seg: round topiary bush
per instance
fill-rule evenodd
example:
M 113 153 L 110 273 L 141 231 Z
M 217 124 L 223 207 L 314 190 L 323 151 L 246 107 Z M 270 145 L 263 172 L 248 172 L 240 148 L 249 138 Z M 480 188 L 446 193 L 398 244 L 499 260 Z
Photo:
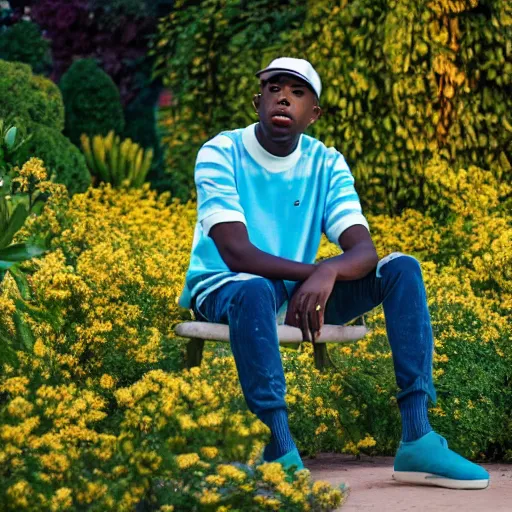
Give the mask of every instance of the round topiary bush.
M 50 47 L 50 42 L 42 37 L 40 27 L 36 24 L 30 21 L 22 21 L 13 25 L 0 34 L 0 58 L 10 61 L 22 62 L 30 65 L 32 69 L 35 73 L 46 73 L 51 66 Z
M 70 194 L 83 192 L 88 188 L 91 183 L 91 177 L 86 164 L 84 157 L 78 148 L 65 136 L 55 129 L 38 124 L 34 124 L 31 128 L 30 132 L 32 136 L 18 151 L 15 156 L 15 160 L 18 165 L 21 165 L 32 156 L 36 156 L 42 159 L 50 175 L 55 173 L 57 182 L 65 185 Z
M 63 96 L 66 112 L 65 133 L 75 144 L 80 145 L 80 136 L 84 133 L 90 136 L 97 135 L 106 135 L 111 129 L 118 133 L 122 133 L 125 124 L 119 92 L 114 82 L 97 64 L 93 59 L 83 59 L 75 62 L 63 76 L 59 84 Z
M 8 62 L 0 59 L 0 110 L 2 118 L 11 120 L 28 128 L 34 122 L 61 131 L 64 127 L 64 106 L 61 93 L 56 85 L 50 80 L 38 75 L 34 75 L 29 65 L 17 62 Z

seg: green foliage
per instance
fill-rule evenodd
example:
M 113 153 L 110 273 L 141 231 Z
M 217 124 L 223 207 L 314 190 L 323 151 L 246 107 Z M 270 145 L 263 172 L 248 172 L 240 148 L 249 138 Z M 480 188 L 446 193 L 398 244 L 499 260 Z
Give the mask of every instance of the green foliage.
M 144 182 L 151 165 L 154 151 L 150 148 L 146 150 L 128 138 L 121 141 L 120 137 L 115 135 L 111 130 L 106 137 L 96 135 L 92 139 L 83 133 L 81 137 L 82 148 L 90 171 L 99 181 L 109 183 L 116 187 L 124 186 L 140 188 Z
M 90 6 L 92 10 L 96 10 L 101 9 L 102 13 L 102 19 L 107 23 L 128 17 L 139 18 L 153 16 L 156 14 L 157 6 L 159 2 L 150 0 L 146 1 L 136 0 L 90 0 Z
M 169 168 L 186 169 L 186 182 L 190 184 L 190 169 L 200 143 L 222 130 L 246 125 L 255 120 L 251 110 L 251 95 L 258 88 L 253 73 L 278 55 L 305 57 L 313 63 L 322 78 L 324 89 L 321 100 L 325 114 L 312 129 L 313 135 L 344 153 L 354 174 L 363 203 L 374 211 L 399 211 L 407 206 L 422 207 L 429 199 L 424 190 L 423 166 L 436 153 L 453 166 L 477 165 L 489 169 L 501 179 L 510 179 L 512 172 L 512 94 L 512 5 L 505 0 L 471 0 L 422 2 L 358 0 L 334 3 L 327 0 L 308 3 L 305 18 L 298 28 L 291 22 L 301 20 L 301 10 L 293 3 L 280 4 L 277 8 L 266 2 L 253 3 L 241 11 L 241 2 L 232 2 L 228 8 L 223 1 L 205 0 L 199 4 L 185 7 L 178 2 L 175 13 L 160 23 L 158 43 L 154 47 L 157 70 L 174 92 L 176 103 L 166 117 Z
M 36 73 L 46 74 L 51 64 L 50 49 L 50 43 L 42 37 L 41 30 L 38 25 L 30 21 L 20 21 L 0 33 L 0 58 L 9 61 L 16 61 L 25 63 L 31 66 L 32 70 Z
M 15 161 L 18 165 L 22 165 L 26 160 L 32 156 L 36 156 L 44 161 L 49 174 L 54 174 L 56 182 L 65 185 L 71 195 L 76 193 L 83 192 L 87 189 L 91 182 L 91 177 L 84 157 L 78 148 L 72 144 L 70 140 L 57 130 L 43 125 L 33 124 L 31 131 L 32 136 L 29 141 L 25 144 L 16 152 Z
M 25 130 L 29 136 L 26 143 L 12 152 L 12 163 L 21 166 L 30 158 L 35 156 L 43 160 L 49 173 L 56 175 L 56 181 L 65 185 L 71 194 L 84 191 L 90 185 L 90 176 L 83 155 L 61 132 L 64 127 L 64 105 L 59 88 L 51 81 L 39 75 L 33 75 L 28 65 L 0 60 L 0 109 L 9 120 Z
M 44 193 L 40 184 L 46 180 L 47 175 L 41 161 L 35 158 L 25 163 L 22 168 L 14 167 L 2 157 L 0 163 L 0 188 L 0 289 L 5 276 L 9 274 L 17 288 L 17 295 L 14 301 L 15 309 L 13 313 L 13 333 L 0 324 L 0 343 L 2 347 L 0 354 L 0 364 L 7 363 L 11 365 L 17 365 L 16 350 L 31 350 L 34 342 L 33 335 L 24 318 L 24 314 L 30 306 L 26 301 L 30 296 L 28 280 L 19 267 L 22 263 L 44 254 L 45 250 L 41 244 L 21 242 L 16 240 L 30 215 L 33 217 L 41 211 L 52 184 L 44 183 Z M 17 141 L 17 128 L 12 126 L 3 128 L 3 121 L 0 120 L 0 154 L 11 156 L 9 151 L 23 146 L 24 140 Z
M 21 132 L 17 126 L 7 124 L 4 120 L 0 118 L 0 180 L 7 174 L 11 167 L 13 154 L 26 142 L 26 139 L 22 137 Z M 7 185 L 3 181 L 0 185 L 0 190 Z
M 293 38 L 296 54 L 305 54 L 316 66 L 326 86 L 322 103 L 329 113 L 314 129 L 314 133 L 343 152 L 352 168 L 363 200 L 374 209 L 398 211 L 407 206 L 422 206 L 428 198 L 423 191 L 424 178 L 421 170 L 425 162 L 435 154 L 458 166 L 477 165 L 492 169 L 499 176 L 510 171 L 512 132 L 504 128 L 510 125 L 512 66 L 505 66 L 506 56 L 512 55 L 511 7 L 502 2 L 481 2 L 477 10 L 477 1 L 395 2 L 390 10 L 388 2 L 359 0 L 339 9 L 328 2 L 319 2 L 309 11 L 303 32 L 310 33 L 306 42 L 299 31 Z M 504 71 L 498 76 L 497 67 Z
M 266 0 L 254 2 L 214 0 L 204 0 L 193 5 L 182 0 L 175 3 L 174 12 L 162 20 L 159 26 L 158 40 L 153 45 L 152 54 L 155 58 L 155 72 L 172 91 L 176 102 L 168 110 L 163 112 L 162 129 L 163 140 L 168 149 L 166 163 L 172 182 L 172 193 L 181 197 L 189 197 L 193 189 L 193 166 L 199 145 L 220 131 L 246 125 L 251 120 L 255 120 L 251 103 L 252 95 L 259 90 L 254 73 L 266 64 L 269 59 L 279 54 L 283 39 L 282 35 L 302 22 L 304 17 L 304 4 L 297 0 L 289 0 L 277 3 Z
M 0 60 L 0 111 L 4 118 L 21 125 L 28 129 L 32 123 L 38 123 L 60 131 L 64 128 L 64 107 L 61 94 L 57 86 L 49 80 L 39 75 L 33 75 L 30 67 L 26 64 Z
M 163 158 L 163 148 L 160 139 L 157 122 L 157 103 L 162 88 L 160 84 L 154 82 L 150 84 L 146 82 L 139 94 L 125 109 L 125 114 L 126 124 L 124 133 L 124 137 L 130 138 L 135 142 L 146 148 L 152 148 L 154 154 L 150 171 L 148 172 L 147 181 L 151 182 L 152 186 L 161 192 L 169 189 L 170 176 L 165 172 Z
M 119 92 L 113 81 L 96 63 L 93 59 L 82 59 L 75 62 L 63 76 L 59 84 L 61 89 L 66 110 L 66 118 L 65 133 L 75 145 L 80 145 L 80 136 L 84 133 L 90 136 L 97 135 L 105 135 L 111 130 L 121 134 L 125 124 Z

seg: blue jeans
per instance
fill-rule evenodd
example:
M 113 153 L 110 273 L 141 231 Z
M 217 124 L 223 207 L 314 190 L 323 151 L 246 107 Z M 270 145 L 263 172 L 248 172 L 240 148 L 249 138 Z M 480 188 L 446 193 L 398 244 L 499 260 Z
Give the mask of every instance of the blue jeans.
M 419 263 L 415 258 L 399 253 L 394 253 L 379 261 L 377 268 L 365 277 L 354 281 L 337 281 L 326 305 L 325 323 L 341 325 L 371 310 L 382 303 L 384 311 L 388 338 L 391 348 L 397 384 L 400 389 L 398 400 L 413 392 L 424 391 L 435 403 L 436 395 L 432 380 L 433 339 L 423 280 Z M 212 322 L 228 324 L 230 328 L 230 341 L 242 389 L 249 409 L 260 418 L 266 412 L 286 407 L 285 397 L 286 387 L 277 334 L 276 314 L 288 297 L 283 281 L 256 278 L 245 281 L 235 281 L 227 283 L 207 296 L 195 312 L 198 319 Z

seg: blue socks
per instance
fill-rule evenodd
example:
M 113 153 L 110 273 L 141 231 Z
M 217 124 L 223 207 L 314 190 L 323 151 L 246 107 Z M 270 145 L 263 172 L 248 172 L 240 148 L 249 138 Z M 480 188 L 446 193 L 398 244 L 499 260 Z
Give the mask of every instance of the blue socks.
M 402 442 L 409 442 L 414 441 L 432 431 L 428 418 L 428 412 L 427 408 L 428 396 L 425 392 L 414 392 L 406 396 L 398 402 L 401 415 L 402 423 Z
M 270 442 L 264 449 L 263 457 L 266 462 L 271 462 L 283 456 L 296 448 L 295 444 L 291 436 L 288 423 L 288 415 L 286 409 L 277 409 L 262 413 L 260 419 L 268 426 L 271 431 L 271 438 Z
M 428 412 L 427 408 L 428 400 L 428 395 L 423 392 L 415 392 L 406 396 L 402 399 L 398 403 L 401 414 L 402 422 L 402 441 L 409 442 L 417 440 L 432 431 L 428 418 Z M 270 462 L 275 460 L 294 450 L 296 446 L 293 440 L 289 429 L 287 409 L 277 409 L 268 411 L 262 413 L 260 419 L 268 426 L 271 431 L 271 439 L 269 444 L 265 447 L 263 455 L 265 461 Z

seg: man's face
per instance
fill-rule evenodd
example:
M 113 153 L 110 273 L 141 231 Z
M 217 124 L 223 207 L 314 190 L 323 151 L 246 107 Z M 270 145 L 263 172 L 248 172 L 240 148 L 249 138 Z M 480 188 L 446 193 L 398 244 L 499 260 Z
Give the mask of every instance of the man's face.
M 304 81 L 291 75 L 282 74 L 273 77 L 266 81 L 264 74 L 260 77 L 262 81 L 261 97 L 255 101 L 264 135 L 275 142 L 283 142 L 295 139 L 306 130 L 308 126 L 317 120 L 321 112 L 316 96 Z

